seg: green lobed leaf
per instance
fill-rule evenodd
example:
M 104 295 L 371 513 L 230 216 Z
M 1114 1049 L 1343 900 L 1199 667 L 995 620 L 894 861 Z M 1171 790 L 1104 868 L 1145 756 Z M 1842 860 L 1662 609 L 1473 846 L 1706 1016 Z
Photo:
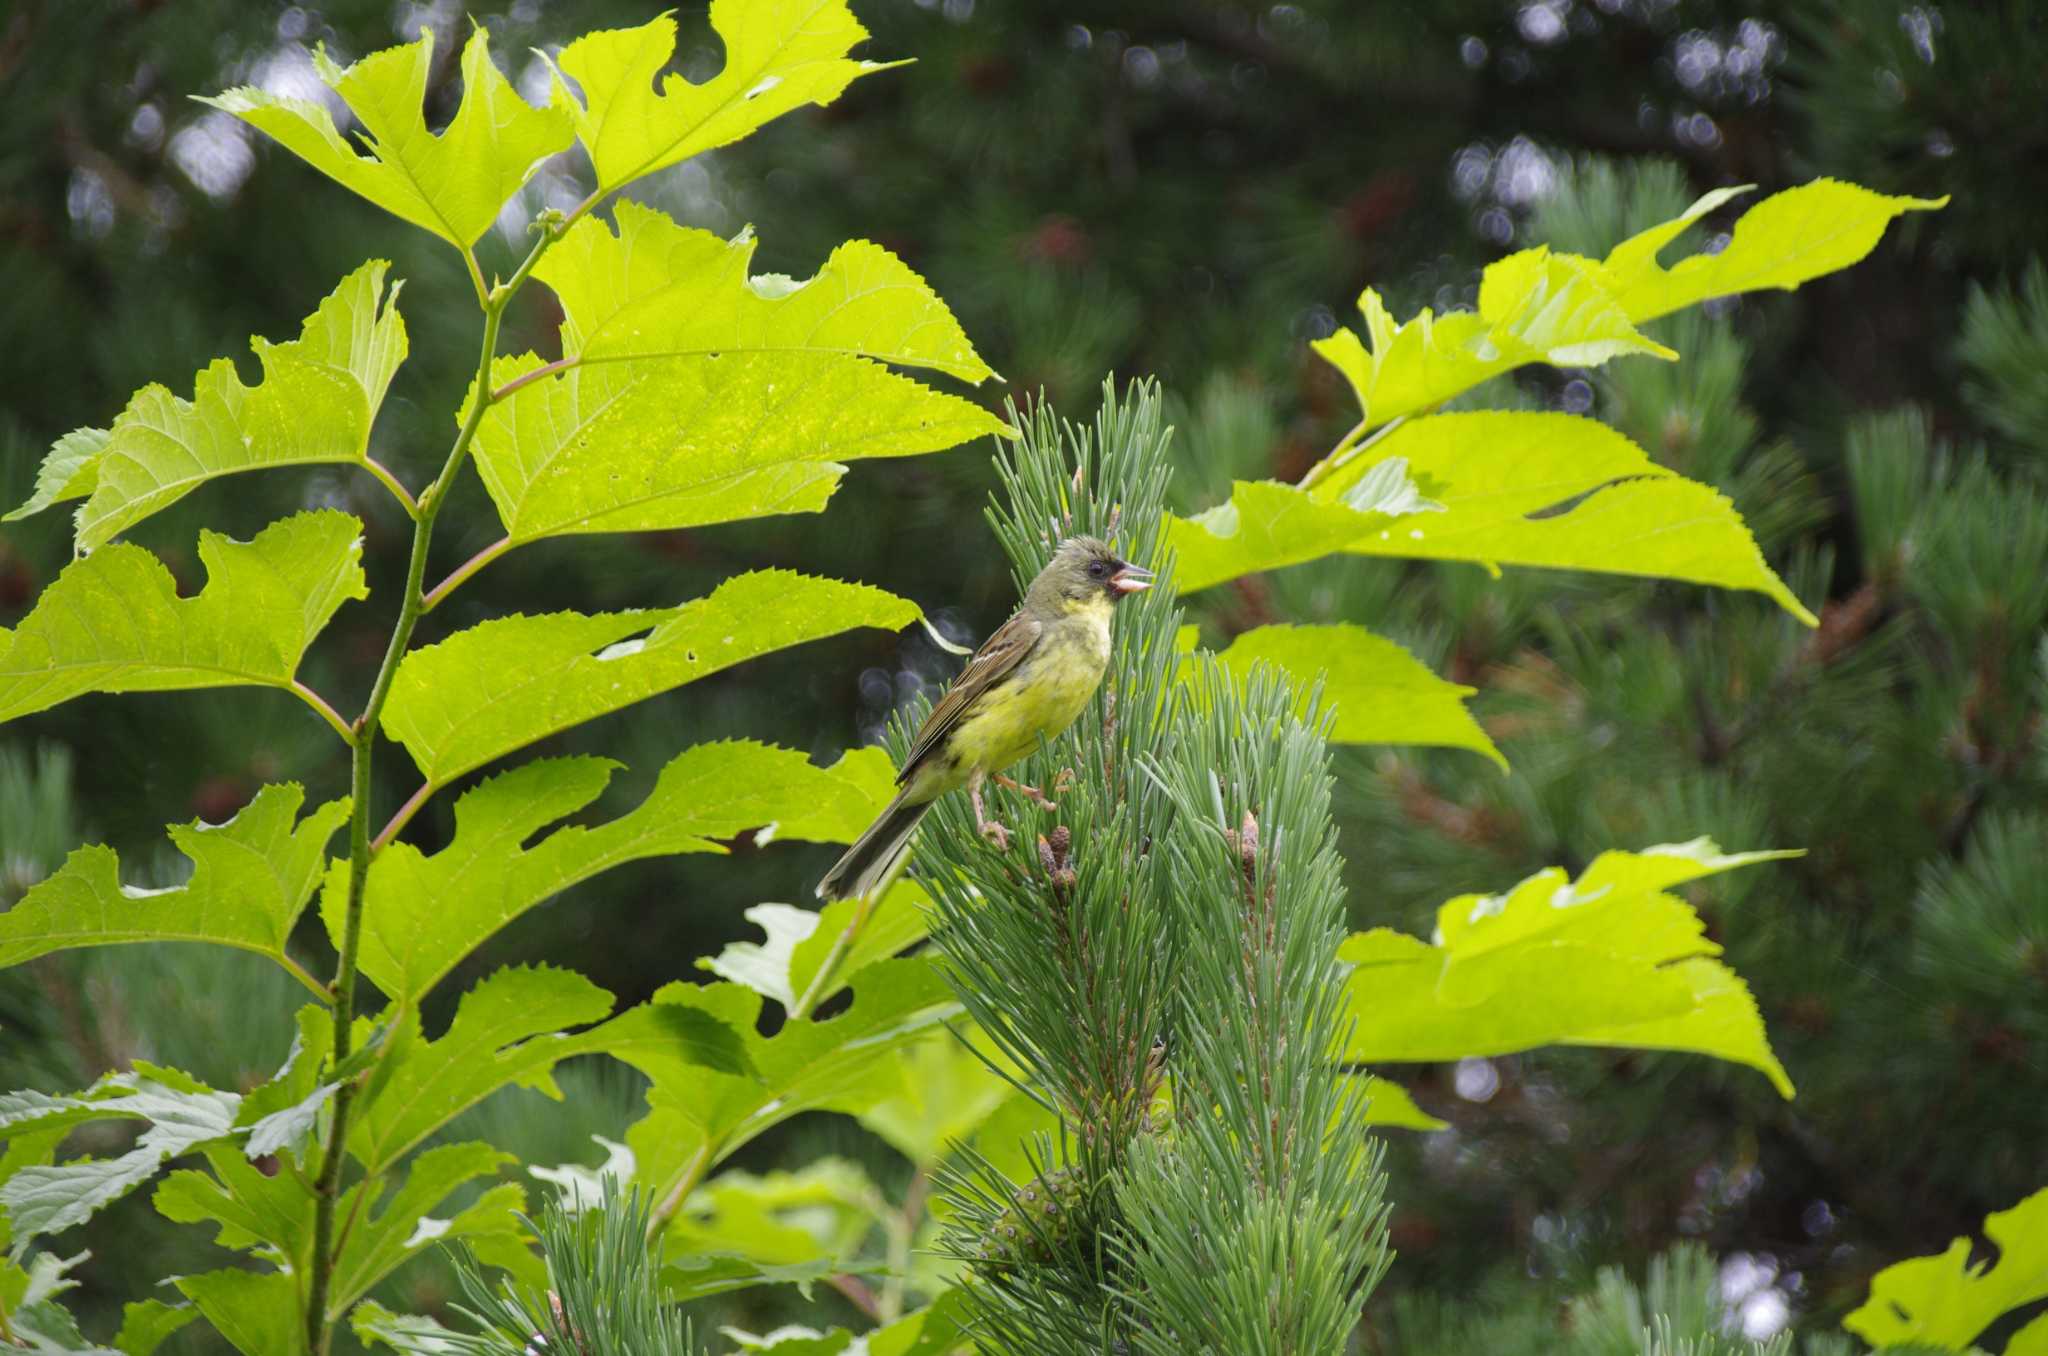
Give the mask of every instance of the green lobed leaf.
M 681 528 L 757 515 L 820 509 L 853 459 L 927 454 L 985 434 L 1007 435 L 1008 425 L 970 401 L 928 389 L 880 364 L 934 369 L 973 383 L 992 376 L 943 302 L 919 276 L 886 250 L 862 240 L 843 244 L 809 280 L 748 274 L 756 243 L 749 231 L 729 240 L 678 225 L 653 209 L 622 201 L 615 212 L 617 232 L 594 218 L 578 222 L 535 270 L 563 303 L 562 351 L 577 367 L 521 387 L 486 411 L 474 444 L 480 473 L 514 544 L 556 534 Z M 543 366 L 532 354 L 500 360 L 492 375 L 500 386 Z
M 667 1257 L 661 1276 L 663 1292 L 673 1302 L 684 1303 L 769 1283 L 794 1285 L 807 1300 L 815 1283 L 842 1273 L 837 1259 L 821 1258 L 789 1265 L 765 1263 L 727 1251 L 686 1253 Z
M 1557 1043 L 1684 1050 L 1756 1067 L 1789 1099 L 1792 1083 L 1770 1050 L 1761 1020 L 1740 979 L 1715 960 L 1721 948 L 1704 937 L 1700 917 L 1668 887 L 1744 865 L 1798 854 L 1778 852 L 1722 854 L 1705 838 L 1689 843 L 1602 854 L 1574 881 L 1556 867 L 1530 877 L 1504 895 L 1462 895 L 1440 907 L 1434 944 L 1384 928 L 1350 936 L 1339 949 L 1339 960 L 1354 967 L 1345 982 L 1354 1024 L 1345 1057 L 1359 1062 L 1430 1061 L 1497 1055 Z
M 376 52 L 343 69 L 316 49 L 315 68 L 323 82 L 340 96 L 363 126 L 363 153 L 337 130 L 326 105 L 246 86 L 200 101 L 234 115 L 265 132 L 327 176 L 397 216 L 465 250 L 482 236 L 540 159 L 568 148 L 575 136 L 568 117 L 558 108 L 536 109 L 520 98 L 491 60 L 486 29 L 476 25 L 462 52 L 463 96 L 454 118 L 439 135 L 428 131 L 422 111 L 434 65 L 434 36 L 425 28 L 415 43 Z
M 447 1121 L 502 1087 L 517 1085 L 561 1097 L 551 1072 L 562 1059 L 603 1051 L 638 1065 L 746 1081 L 749 1067 L 746 1040 L 708 1012 L 658 1002 L 626 1011 L 610 1020 L 612 995 L 572 972 L 545 967 L 514 967 L 494 972 L 463 997 L 447 1030 L 435 1041 L 424 1038 L 416 1011 L 402 1016 L 390 1039 L 391 1047 L 375 1067 L 350 1136 L 350 1149 L 371 1173 L 385 1170 Z M 572 1035 L 562 1028 L 601 1023 Z
M 787 1012 L 795 1009 L 799 999 L 808 999 L 805 1010 L 812 1010 L 844 988 L 845 980 L 872 962 L 894 955 L 927 936 L 929 897 L 913 882 L 899 879 L 862 918 L 859 900 L 835 901 L 818 912 L 780 903 L 763 903 L 746 910 L 743 916 L 763 930 L 765 942 L 731 942 L 716 956 L 699 958 L 697 966 L 776 1000 Z M 893 791 L 893 767 L 881 749 L 863 751 L 880 755 L 875 793 L 879 796 L 864 812 L 858 826 L 838 841 L 850 841 L 870 823 Z M 829 960 L 835 977 L 817 993 L 809 992 Z
M 1399 645 L 1350 623 L 1321 625 L 1268 625 L 1241 633 L 1216 657 L 1242 687 L 1255 665 L 1266 664 L 1286 673 L 1306 715 L 1311 693 L 1321 684 L 1320 710 L 1334 713 L 1329 738 L 1340 743 L 1378 743 L 1463 748 L 1485 755 L 1506 771 L 1507 761 L 1463 704 L 1476 690 L 1440 679 Z
M 210 1089 L 180 1072 L 138 1063 L 134 1072 L 106 1075 L 83 1093 L 53 1097 L 27 1091 L 0 1095 L 0 1139 L 108 1118 L 141 1120 L 146 1126 L 127 1152 L 105 1159 L 83 1158 L 52 1165 L 28 1164 L 0 1183 L 0 1201 L 16 1243 L 81 1224 L 99 1209 L 151 1178 L 162 1164 L 209 1142 L 231 1136 L 240 1096 Z
M 865 1171 L 849 1159 L 827 1156 L 811 1160 L 798 1169 L 758 1175 L 742 1171 L 725 1172 L 695 1191 L 670 1225 L 663 1246 L 679 1253 L 728 1252 L 769 1266 L 796 1266 L 824 1259 L 847 1271 L 861 1242 L 890 1207 Z
M 861 626 L 902 627 L 922 615 L 916 605 L 872 587 L 766 569 L 726 579 L 711 595 L 674 608 L 591 615 L 566 613 L 498 618 L 408 654 L 399 667 L 383 717 L 384 733 L 405 746 L 431 785 L 437 786 L 516 748 L 759 655 Z
M 578 882 L 623 863 L 664 854 L 727 851 L 718 841 L 755 828 L 757 843 L 780 837 L 807 841 L 850 842 L 893 793 L 893 768 L 881 749 L 852 751 L 831 767 L 815 767 L 799 752 L 746 741 L 726 741 L 689 748 L 666 765 L 650 795 L 634 810 L 597 827 L 567 826 L 534 842 L 537 832 L 595 801 L 619 764 L 595 757 L 537 761 L 487 780 L 458 799 L 454 841 L 431 857 L 402 842 L 387 846 L 372 863 L 362 921 L 360 969 L 392 998 L 410 1006 L 471 951 L 518 915 Z M 321 906 L 330 937 L 339 943 L 347 897 L 347 863 L 334 862 Z
M 373 259 L 346 276 L 303 324 L 300 339 L 274 344 L 257 337 L 250 343 L 263 368 L 263 380 L 254 387 L 244 385 L 231 359 L 219 358 L 197 375 L 191 401 L 155 383 L 138 390 L 99 442 L 99 452 L 46 498 L 43 487 L 95 441 L 85 429 L 59 441 L 44 464 L 36 494 L 16 515 L 34 511 L 81 488 L 90 495 L 76 515 L 76 547 L 87 553 L 214 478 L 250 471 L 319 463 L 366 464 L 370 430 L 395 371 L 407 353 L 407 333 L 396 303 L 400 284 L 384 289 L 387 262 Z
M 28 891 L 0 920 L 0 969 L 67 948 L 156 941 L 202 941 L 255 951 L 302 975 L 286 954 L 289 936 L 323 869 L 328 841 L 349 815 L 347 798 L 326 803 L 301 820 L 297 817 L 304 798 L 302 787 L 288 783 L 265 786 L 228 822 L 213 826 L 198 820 L 169 828 L 170 841 L 194 864 L 185 885 L 158 891 L 121 885 L 116 851 L 98 844 L 75 849 L 60 868 Z
M 833 1110 L 855 1115 L 889 1096 L 893 1090 L 879 1074 L 894 1059 L 897 1048 L 959 1013 L 959 1005 L 928 959 L 877 960 L 853 975 L 851 1007 L 829 1019 L 790 1019 L 771 1037 L 757 1034 L 762 996 L 737 984 L 693 985 L 679 982 L 665 986 L 641 1012 L 691 1012 L 739 1034 L 752 1077 L 679 1062 L 661 1049 L 614 1048 L 613 1054 L 649 1074 L 649 1114 L 630 1129 L 626 1140 L 636 1156 L 641 1181 L 657 1187 L 677 1176 L 694 1154 L 706 1153 L 714 1162 L 767 1129 L 807 1110 Z
M 1537 246 L 1500 259 L 1483 270 L 1477 309 L 1435 316 L 1427 307 L 1407 323 L 1397 323 L 1371 288 L 1358 299 L 1366 337 L 1346 327 L 1310 345 L 1345 376 L 1360 402 L 1365 428 L 1432 410 L 1451 397 L 1518 366 L 1541 362 L 1563 367 L 1591 367 L 1630 353 L 1674 359 L 1679 355 L 1637 332 L 1635 325 L 1701 301 L 1763 288 L 1786 289 L 1853 264 L 1871 252 L 1889 223 L 1904 212 L 1937 209 L 1948 201 L 1890 197 L 1838 181 L 1825 179 L 1772 195 L 1747 212 L 1720 253 L 1694 255 L 1666 270 L 1657 255 L 1696 221 L 1748 189 L 1719 189 L 1698 200 L 1684 214 L 1619 243 L 1602 262 Z M 1316 480 L 1336 463 L 1327 461 L 1310 474 Z
M 163 1342 L 199 1315 L 190 1303 L 174 1304 L 151 1298 L 139 1301 L 130 1301 L 124 1306 L 122 1323 L 114 1342 L 115 1348 L 125 1356 L 151 1356 Z
M 457 1187 L 480 1177 L 490 1176 L 517 1159 L 484 1142 L 433 1145 L 410 1160 L 405 1181 L 374 1211 L 365 1211 L 343 1244 L 336 1266 L 329 1312 L 337 1318 L 374 1285 L 433 1244 L 461 1240 L 473 1247 L 490 1238 L 519 1244 L 526 1234 L 517 1214 L 525 1208 L 525 1194 L 519 1186 L 508 1183 L 495 1184 L 471 1202 L 440 1219 L 431 1214 Z
M 964 1035 L 942 1028 L 904 1047 L 886 1075 L 888 1095 L 857 1115 L 860 1122 L 920 1168 L 930 1170 L 958 1144 L 970 1141 L 999 1109 L 1019 1094 L 1015 1084 L 990 1069 L 990 1059 L 1017 1077 L 1022 1072 L 971 1025 L 963 1020 Z
M 218 1142 L 203 1150 L 212 1172 L 184 1168 L 167 1174 L 151 1199 L 158 1214 L 176 1223 L 217 1225 L 214 1243 L 226 1249 L 263 1251 L 273 1260 L 302 1271 L 310 1262 L 316 1200 L 304 1176 L 287 1172 L 266 1173 L 232 1145 Z
M 1424 1131 L 1432 1131 L 1449 1128 L 1449 1123 L 1422 1110 L 1405 1088 L 1390 1080 L 1375 1076 L 1367 1076 L 1368 1092 L 1363 1123 Z
M 1843 1319 L 1843 1327 L 1879 1348 L 1912 1343 L 1960 1351 L 2005 1313 L 2048 1297 L 2048 1187 L 1984 1219 L 1983 1232 L 1998 1249 L 1997 1261 L 1970 1264 L 1974 1243 L 1968 1238 L 1955 1238 L 1944 1253 L 1911 1259 L 1886 1268 L 1872 1277 L 1869 1299 Z
M 47 1252 L 27 1256 L 25 1270 L 16 1260 L 0 1256 L 0 1340 L 7 1341 L 6 1350 L 53 1356 L 124 1356 L 120 1353 L 87 1341 L 70 1313 L 56 1298 L 81 1284 L 68 1273 L 91 1256 L 89 1252 L 80 1252 L 66 1259 Z
M 1891 221 L 1907 212 L 1938 210 L 1949 200 L 1887 196 L 1846 182 L 1825 178 L 1768 196 L 1744 213 L 1720 252 L 1695 254 L 1666 269 L 1656 257 L 1687 228 L 1747 189 L 1721 189 L 1704 196 L 1678 217 L 1617 244 L 1601 265 L 1606 284 L 1631 319 L 1641 322 L 1708 299 L 1767 288 L 1790 290 L 1805 282 L 1855 264 L 1870 253 Z
M 86 497 L 92 494 L 97 484 L 98 462 L 110 439 L 110 430 L 87 427 L 73 430 L 57 440 L 41 465 L 31 498 L 12 511 L 0 517 L 0 522 L 14 521 L 33 515 L 58 502 Z
M 1563 568 L 1673 579 L 1764 593 L 1810 626 L 1816 620 L 1769 567 L 1748 530 L 1726 497 L 1655 464 L 1625 436 L 1594 420 L 1563 414 L 1494 412 L 1444 415 L 1404 423 L 1375 447 L 1378 458 L 1334 472 L 1310 491 L 1277 483 L 1237 483 L 1230 503 L 1168 525 L 1183 591 L 1195 591 L 1242 575 L 1344 551 L 1353 554 Z M 1395 514 L 1359 512 L 1346 498 L 1382 460 L 1397 457 L 1440 512 Z
M 335 510 L 301 513 L 272 524 L 246 544 L 210 531 L 201 533 L 198 550 L 209 580 L 197 597 L 179 598 L 171 573 L 147 549 L 125 544 L 107 547 L 67 566 L 12 633 L 0 627 L 0 722 L 40 711 L 86 693 L 184 689 L 239 685 L 289 686 L 303 652 L 343 602 L 365 597 L 359 520 Z
M 779 115 L 808 104 L 829 105 L 857 76 L 886 68 L 886 64 L 846 59 L 846 52 L 869 35 L 841 0 L 713 0 L 709 18 L 726 56 L 720 74 L 698 85 L 673 72 L 657 81 L 674 57 L 676 21 L 667 13 L 638 28 L 592 32 L 567 45 L 556 58 L 552 107 L 566 113 L 596 169 L 599 193 L 742 138 Z
M 1310 345 L 1345 376 L 1362 406 L 1364 425 L 1375 426 L 1431 409 L 1460 392 L 1513 368 L 1539 362 L 1576 367 L 1592 366 L 1625 354 L 1644 354 L 1674 361 L 1678 354 L 1638 333 L 1593 262 L 1539 247 L 1514 254 L 1485 267 L 1476 312 L 1450 312 L 1439 318 L 1426 308 L 1406 324 L 1396 325 L 1377 293 L 1369 288 L 1358 299 L 1371 347 L 1348 327 Z
M 173 1284 L 194 1303 L 199 1311 L 242 1356 L 272 1356 L 302 1350 L 304 1333 L 297 1290 L 290 1276 L 274 1271 L 256 1271 L 231 1268 L 171 1279 Z

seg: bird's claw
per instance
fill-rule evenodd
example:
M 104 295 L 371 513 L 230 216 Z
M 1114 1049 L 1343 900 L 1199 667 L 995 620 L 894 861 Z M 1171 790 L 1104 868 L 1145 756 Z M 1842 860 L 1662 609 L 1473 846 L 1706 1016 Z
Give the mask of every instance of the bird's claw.
M 1006 788 L 1024 796 L 1045 810 L 1050 811 L 1058 809 L 1057 803 L 1048 797 L 1043 790 L 1017 781 L 997 773 L 993 779 Z
M 999 822 L 992 820 L 984 820 L 977 825 L 980 833 L 1000 851 L 1007 851 L 1009 844 L 1009 831 Z

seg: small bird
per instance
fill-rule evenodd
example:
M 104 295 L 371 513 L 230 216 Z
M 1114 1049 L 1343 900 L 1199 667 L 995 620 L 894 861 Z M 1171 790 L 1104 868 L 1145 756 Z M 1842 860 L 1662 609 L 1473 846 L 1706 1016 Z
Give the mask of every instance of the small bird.
M 864 897 L 889 875 L 901 859 L 920 820 L 941 794 L 966 786 L 980 831 L 1000 848 L 1007 848 L 1008 831 L 985 813 L 980 788 L 989 779 L 1052 809 L 1043 792 L 1003 776 L 1001 771 L 1037 748 L 1040 736 L 1056 737 L 1078 717 L 1101 683 L 1111 653 L 1110 628 L 1115 604 L 1123 597 L 1150 587 L 1153 573 L 1122 560 L 1101 539 L 1079 536 L 1062 541 L 1050 562 L 1031 583 L 1017 612 L 983 644 L 925 719 L 897 776 L 900 792 L 817 885 L 817 896 L 826 900 Z

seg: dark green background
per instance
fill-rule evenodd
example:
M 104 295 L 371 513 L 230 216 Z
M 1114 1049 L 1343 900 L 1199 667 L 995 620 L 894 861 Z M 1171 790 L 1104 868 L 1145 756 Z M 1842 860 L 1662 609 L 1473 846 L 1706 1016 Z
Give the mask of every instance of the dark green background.
M 1482 263 L 1537 238 L 1595 252 L 1719 184 L 1783 187 L 1823 174 L 1954 203 L 1901 224 L 1848 274 L 1661 323 L 1685 365 L 1526 375 L 1479 398 L 1593 411 L 1736 500 L 1786 578 L 1828 619 L 1810 636 L 1755 596 L 1542 573 L 1328 562 L 1217 590 L 1194 603 L 1212 641 L 1264 620 L 1356 620 L 1386 631 L 1462 682 L 1516 768 L 1507 780 L 1471 756 L 1369 748 L 1336 755 L 1354 920 L 1426 930 L 1436 902 L 1601 851 L 1712 833 L 1727 847 L 1805 846 L 1807 858 L 1710 882 L 1695 898 L 1755 995 L 1801 1097 L 1784 1104 L 1757 1074 L 1697 1058 L 1577 1050 L 1397 1073 L 1455 1132 L 1393 1138 L 1396 1266 L 1374 1307 L 1367 1350 L 1457 1349 L 1430 1297 L 1571 1292 L 1603 1261 L 1640 1262 L 1679 1238 L 1759 1259 L 1801 1321 L 1832 1324 L 1879 1265 L 1941 1244 L 2048 1180 L 2048 855 L 2039 628 L 2048 605 L 2048 282 L 2024 306 L 2007 295 L 2044 241 L 2048 38 L 2033 7 L 1608 0 L 1417 5 L 855 0 L 875 57 L 918 61 L 632 191 L 691 225 L 760 233 L 757 268 L 807 276 L 840 239 L 875 238 L 929 277 L 1009 385 L 1086 414 L 1104 373 L 1158 374 L 1179 404 L 1178 504 L 1213 503 L 1234 476 L 1299 475 L 1356 417 L 1341 382 L 1307 351 L 1370 282 L 1397 312 L 1471 302 Z M 193 371 L 224 353 L 255 377 L 247 336 L 283 337 L 366 254 L 393 259 L 413 344 L 375 434 L 375 452 L 416 490 L 442 459 L 474 357 L 474 301 L 455 255 L 185 98 L 296 71 L 316 39 L 344 61 L 409 37 L 424 16 L 445 40 L 467 24 L 455 6 L 16 0 L 0 24 L 0 498 L 19 503 L 54 436 L 111 418 L 143 382 L 189 392 Z M 1011 602 L 979 508 L 992 483 L 984 447 L 855 469 L 828 513 L 696 532 L 550 542 L 510 555 L 426 622 L 422 641 L 502 612 L 672 603 L 741 568 L 780 564 L 869 581 L 913 597 L 964 640 L 985 634 Z M 229 814 L 265 781 L 297 778 L 319 799 L 342 792 L 347 768 L 326 728 L 281 693 L 89 698 L 0 731 L 1 903 L 88 836 L 117 844 L 141 881 L 164 880 L 163 824 Z M 0 977 L 0 1084 L 59 1089 L 140 1055 L 248 1081 L 276 1065 L 293 993 L 250 961 L 156 952 L 52 960 Z M 608 804 L 628 804 L 690 742 L 742 733 L 826 754 L 874 738 L 888 711 L 954 663 L 920 637 L 864 632 L 759 662 L 550 743 L 627 760 Z M 462 975 L 545 957 L 637 999 L 745 929 L 745 905 L 800 896 L 829 853 L 786 847 L 616 871 L 520 921 Z M 366 518 L 372 599 L 340 613 L 303 675 L 352 714 L 381 651 L 408 525 L 368 478 L 318 470 L 219 483 L 134 532 L 193 587 L 201 523 L 244 535 L 295 506 L 338 502 Z M 89 1313 L 218 1254 L 152 1220 L 139 1197 L 90 1229 Z M 492 1106 L 487 1130 L 541 1159 L 590 1156 L 585 1133 L 617 1134 L 635 1099 L 630 1082 L 586 1072 L 566 1110 L 530 1097 Z M 473 11 L 517 79 L 533 47 L 650 16 L 648 5 L 523 3 Z M 17 621 L 69 552 L 62 513 L 0 529 L 0 625 Z M 442 522 L 431 578 L 498 534 L 473 477 Z M 799 1126 L 757 1157 L 864 1148 L 846 1128 Z M 521 301 L 507 347 L 548 346 L 554 318 L 539 287 Z M 720 60 L 701 6 L 685 7 L 682 69 L 701 76 Z M 380 807 L 410 793 L 413 773 L 395 748 L 379 760 Z M 70 751 L 72 785 L 22 772 L 36 745 Z M 429 121 L 453 110 L 454 61 L 441 62 Z M 450 829 L 445 796 L 411 831 L 430 846 Z M 516 242 L 493 234 L 485 265 L 508 271 Z

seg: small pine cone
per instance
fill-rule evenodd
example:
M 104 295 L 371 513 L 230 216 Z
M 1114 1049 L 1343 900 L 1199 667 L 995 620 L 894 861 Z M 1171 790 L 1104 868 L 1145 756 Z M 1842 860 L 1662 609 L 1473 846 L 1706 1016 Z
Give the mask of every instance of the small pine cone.
M 1085 1215 L 1084 1182 L 1077 1168 L 1069 1167 L 1048 1172 L 1020 1188 L 1010 1209 L 997 1219 L 977 1250 L 983 1266 L 1012 1267 L 1028 1264 L 1047 1264 L 1079 1236 Z

